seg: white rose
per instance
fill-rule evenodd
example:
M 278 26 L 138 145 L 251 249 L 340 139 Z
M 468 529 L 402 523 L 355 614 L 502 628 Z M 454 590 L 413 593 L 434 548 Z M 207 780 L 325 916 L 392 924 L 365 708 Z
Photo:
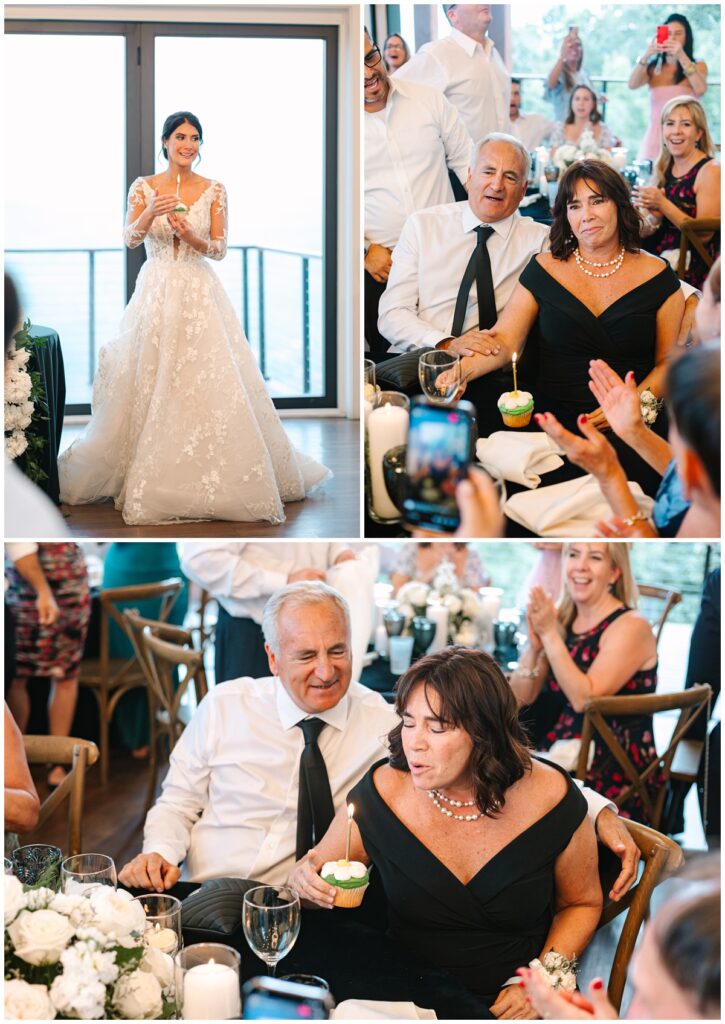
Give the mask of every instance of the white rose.
M 84 972 L 65 972 L 55 978 L 50 989 L 51 1001 L 57 1012 L 61 1013 L 70 1018 L 83 1019 L 99 1019 L 105 1017 L 106 985 Z
M 462 603 L 459 597 L 454 594 L 448 594 L 444 596 L 443 601 L 444 606 L 448 609 L 450 614 L 454 616 L 460 613 L 462 609 Z
M 81 896 L 70 895 L 60 892 L 55 894 L 49 904 L 49 908 L 67 916 L 73 925 L 77 928 L 92 918 L 92 909 L 90 905 L 90 901 Z
M 30 984 L 22 980 L 13 979 L 5 982 L 4 1001 L 4 1016 L 6 1020 L 43 1020 L 54 1019 L 56 1014 L 49 997 L 48 990 L 43 984 Z
M 158 1017 L 162 1011 L 163 1005 L 161 986 L 153 974 L 145 971 L 136 970 L 121 977 L 115 987 L 112 999 L 112 1005 L 123 1019 L 153 1019 Z
M 20 911 L 24 909 L 26 905 L 26 899 L 21 882 L 14 876 L 5 875 L 4 902 L 4 921 L 6 926 L 17 917 Z
M 16 349 L 13 359 L 21 367 L 26 365 L 30 358 L 30 350 L 24 346 Z
M 174 961 L 170 955 L 153 946 L 147 946 L 139 966 L 139 970 L 151 973 L 157 980 L 163 989 L 167 989 L 172 986 L 174 979 Z
M 36 965 L 57 963 L 61 954 L 74 934 L 73 926 L 66 917 L 52 910 L 45 909 L 33 911 L 23 910 L 7 929 L 17 955 L 26 962 Z
M 90 902 L 93 913 L 93 925 L 110 940 L 125 947 L 132 947 L 137 945 L 146 925 L 146 919 L 142 906 L 125 890 L 115 890 L 109 886 L 100 886 L 91 893 Z M 136 936 L 131 935 L 136 932 Z
M 466 588 L 461 591 L 462 606 L 462 610 L 465 617 L 472 619 L 477 617 L 481 609 L 481 603 L 476 592 L 469 588 Z

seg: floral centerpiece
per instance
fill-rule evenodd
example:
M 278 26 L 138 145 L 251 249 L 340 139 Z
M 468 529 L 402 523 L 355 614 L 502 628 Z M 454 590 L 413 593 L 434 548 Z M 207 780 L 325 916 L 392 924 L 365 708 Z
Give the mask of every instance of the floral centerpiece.
M 566 143 L 558 147 L 552 154 L 552 161 L 562 171 L 566 170 L 570 165 L 579 160 L 588 159 L 596 159 L 606 163 L 610 166 L 614 166 L 612 155 L 608 150 L 598 146 L 593 135 L 589 130 L 584 130 L 576 144 Z
M 28 319 L 14 338 L 15 346 L 6 356 L 4 407 L 5 451 L 7 459 L 14 460 L 24 455 L 24 473 L 36 483 L 48 476 L 38 462 L 38 456 L 45 443 L 45 439 L 32 429 L 34 415 L 37 420 L 46 418 L 35 410 L 48 410 L 41 378 L 39 371 L 29 371 L 28 364 L 31 353 L 31 346 L 43 344 L 43 339 L 32 338 L 29 332 L 31 324 Z
M 478 642 L 479 632 L 477 621 L 483 609 L 481 599 L 475 590 L 461 586 L 452 563 L 446 559 L 440 563 L 430 585 L 417 581 L 411 581 L 403 585 L 398 592 L 399 610 L 410 623 L 414 615 L 425 615 L 427 604 L 442 604 L 448 612 L 449 641 L 473 646 Z
M 127 892 L 100 885 L 89 897 L 59 893 L 44 887 L 25 891 L 17 877 L 5 875 L 5 1019 L 170 1019 L 177 1013 L 174 992 L 174 964 L 172 958 L 156 948 L 144 944 L 145 915 L 142 906 Z

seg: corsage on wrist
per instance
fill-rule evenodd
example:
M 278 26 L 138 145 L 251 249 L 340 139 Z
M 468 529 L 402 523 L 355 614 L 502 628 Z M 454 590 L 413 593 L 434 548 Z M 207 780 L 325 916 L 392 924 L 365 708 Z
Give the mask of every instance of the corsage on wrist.
M 536 958 L 531 961 L 528 966 L 534 971 L 554 990 L 561 990 L 567 992 L 573 992 L 576 988 L 576 973 L 578 966 L 578 960 L 576 956 L 568 958 L 552 949 L 544 955 L 542 959 Z M 503 987 L 520 983 L 520 978 L 510 978 L 505 982 Z
M 658 415 L 664 404 L 664 401 L 657 398 L 650 389 L 645 389 L 640 394 L 640 404 L 642 420 L 647 425 L 653 424 L 656 420 Z

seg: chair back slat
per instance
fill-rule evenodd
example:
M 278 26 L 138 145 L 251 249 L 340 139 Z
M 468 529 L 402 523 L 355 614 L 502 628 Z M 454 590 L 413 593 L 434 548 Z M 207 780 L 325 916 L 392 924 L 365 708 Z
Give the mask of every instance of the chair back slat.
M 682 600 L 681 593 L 671 588 L 655 585 L 642 584 L 638 586 L 639 597 L 644 600 L 644 608 L 641 601 L 638 605 L 638 610 L 643 613 L 650 623 L 655 634 L 656 642 L 658 644 L 665 623 L 670 613 Z M 647 615 L 648 602 L 654 610 L 655 605 L 661 606 L 655 616 Z
M 693 248 L 700 256 L 707 267 L 711 268 L 714 262 L 713 255 L 708 251 L 699 235 L 719 232 L 721 227 L 721 218 L 691 218 L 687 217 L 680 225 L 681 236 L 677 270 L 677 276 L 683 280 L 686 272 L 687 254 L 688 248 Z
M 42 803 L 37 828 L 41 827 L 64 800 L 68 799 L 68 856 L 82 852 L 82 822 L 86 773 L 89 767 L 99 760 L 99 750 L 95 743 L 87 740 L 71 737 L 47 736 L 24 736 L 23 741 L 28 764 L 40 764 L 55 763 L 70 766 L 67 775 L 58 786 Z

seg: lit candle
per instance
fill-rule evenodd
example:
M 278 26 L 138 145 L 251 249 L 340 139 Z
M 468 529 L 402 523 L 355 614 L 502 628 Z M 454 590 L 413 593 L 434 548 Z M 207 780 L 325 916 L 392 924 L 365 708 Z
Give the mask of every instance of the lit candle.
M 177 199 L 180 195 L 180 174 L 177 174 L 177 187 L 176 191 Z
M 354 805 L 349 804 L 347 808 L 348 814 L 346 844 L 346 850 L 345 859 L 347 863 L 349 863 L 350 857 L 351 833 L 353 821 Z
M 405 444 L 407 440 L 409 417 L 408 410 L 400 406 L 386 403 L 372 410 L 366 418 L 371 486 L 371 499 L 373 511 L 382 519 L 399 518 L 400 513 L 389 497 L 383 473 L 383 458 L 387 451 L 396 446 Z
M 239 1019 L 241 1012 L 241 1004 L 238 975 L 231 967 L 211 961 L 195 966 L 185 972 L 183 986 L 183 1019 L 212 1020 Z
M 168 927 L 161 928 L 157 922 L 152 929 L 147 931 L 144 937 L 147 944 L 155 947 L 163 952 L 171 955 L 175 953 L 178 948 L 178 937 L 175 931 Z
M 517 382 L 517 372 L 516 368 L 517 362 L 517 352 L 514 352 L 512 359 L 513 374 L 514 388 L 514 394 L 518 395 Z

